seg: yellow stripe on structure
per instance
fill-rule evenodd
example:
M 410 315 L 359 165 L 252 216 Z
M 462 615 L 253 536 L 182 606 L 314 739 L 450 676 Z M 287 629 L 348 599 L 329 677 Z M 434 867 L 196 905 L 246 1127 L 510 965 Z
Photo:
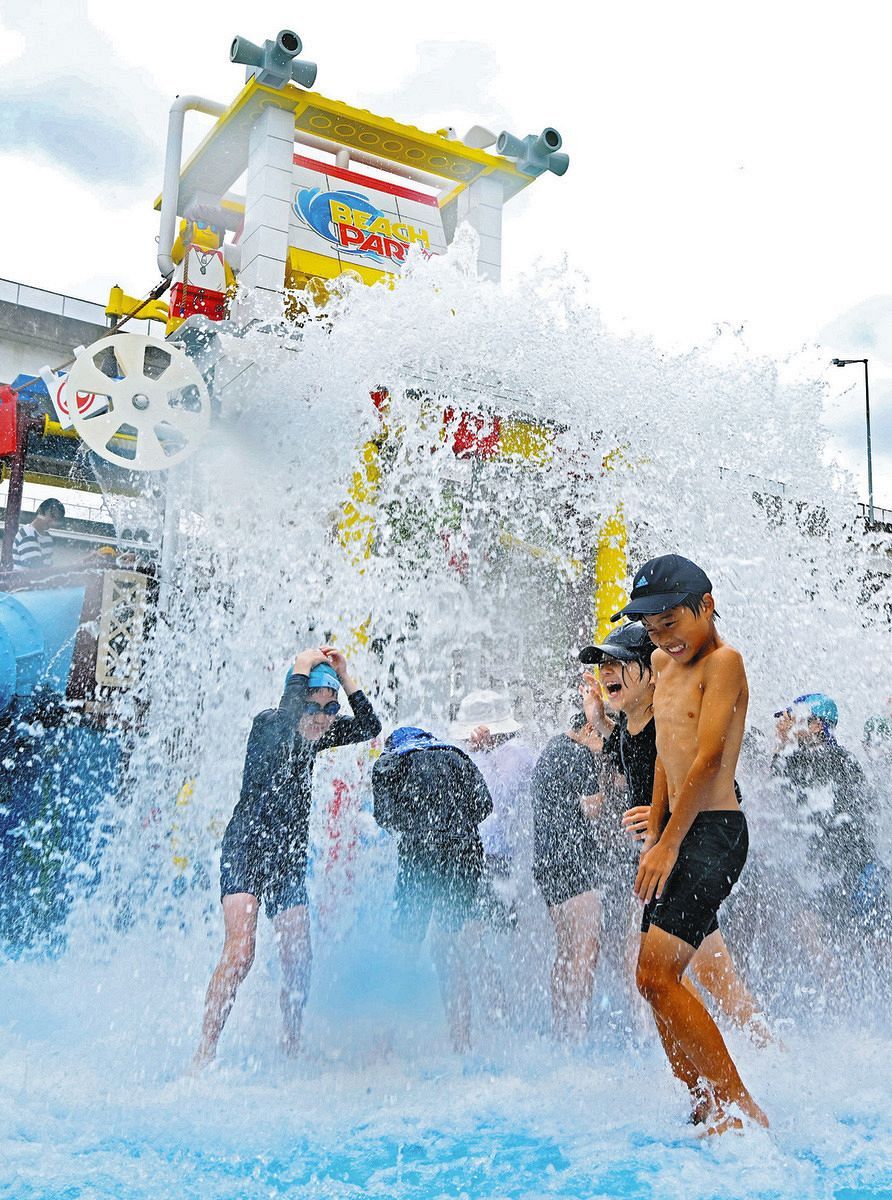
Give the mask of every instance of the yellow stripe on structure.
M 599 532 L 596 551 L 595 568 L 595 642 L 601 642 L 614 627 L 609 618 L 627 602 L 624 584 L 627 572 L 627 529 L 620 505 L 614 514 L 605 520 Z
M 370 440 L 362 447 L 359 467 L 353 474 L 348 490 L 348 498 L 342 506 L 342 516 L 338 526 L 338 540 L 349 556 L 352 563 L 362 571 L 361 564 L 370 557 L 375 525 L 374 510 L 381 473 L 380 466 L 380 448 L 377 440 Z

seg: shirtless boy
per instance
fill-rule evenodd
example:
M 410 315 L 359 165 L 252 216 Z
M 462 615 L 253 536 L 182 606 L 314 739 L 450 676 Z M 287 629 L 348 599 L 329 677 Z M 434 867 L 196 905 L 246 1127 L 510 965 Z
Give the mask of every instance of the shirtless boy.
M 602 751 L 624 778 L 630 806 L 623 815 L 622 825 L 637 842 L 643 842 L 647 836 L 657 754 L 655 724 L 653 717 L 654 678 L 651 663 L 654 646 L 641 623 L 630 622 L 611 632 L 602 644 L 585 648 L 580 655 L 580 662 L 596 666 L 599 676 L 586 672 L 584 679 L 595 689 L 599 682 L 611 714 L 616 714 L 616 723 Z M 754 999 L 736 970 L 716 919 L 694 955 L 684 976 L 685 985 L 692 989 L 695 983 L 711 995 L 720 1009 L 758 1045 L 764 1045 L 772 1040 Z
M 651 811 L 634 890 L 646 906 L 637 972 L 638 988 L 650 1005 L 673 1072 L 687 1086 L 694 1106 L 694 1118 L 715 1134 L 742 1124 L 728 1109 L 735 1104 L 745 1116 L 767 1127 L 767 1117 L 746 1089 L 716 1025 L 701 1002 L 683 985 L 683 976 L 696 951 L 714 927 L 717 911 L 743 870 L 748 848 L 747 822 L 735 794 L 734 781 L 749 697 L 742 656 L 718 637 L 711 581 L 698 566 L 677 554 L 651 559 L 637 572 L 629 604 L 613 617 L 642 621 L 656 647 L 652 660 L 655 682 L 653 702 L 657 750 Z

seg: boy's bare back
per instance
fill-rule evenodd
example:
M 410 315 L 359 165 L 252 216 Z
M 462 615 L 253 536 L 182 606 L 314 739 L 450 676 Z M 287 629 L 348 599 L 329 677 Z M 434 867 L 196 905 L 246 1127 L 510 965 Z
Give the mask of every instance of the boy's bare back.
M 744 732 L 748 698 L 748 686 L 742 658 L 740 653 L 716 637 L 714 646 L 705 648 L 702 654 L 691 663 L 678 663 L 665 651 L 655 649 L 652 660 L 655 676 L 654 713 L 658 756 L 665 772 L 671 809 L 696 759 L 719 768 L 715 773 L 707 772 L 708 784 L 699 791 L 698 808 L 702 811 L 733 810 L 739 808 L 735 793 L 734 779 Z

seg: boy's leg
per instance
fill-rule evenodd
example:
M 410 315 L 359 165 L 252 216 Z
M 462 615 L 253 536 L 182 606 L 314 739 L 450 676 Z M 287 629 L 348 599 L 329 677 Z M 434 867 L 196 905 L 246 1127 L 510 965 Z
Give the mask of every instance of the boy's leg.
M 735 968 L 727 946 L 720 931 L 716 930 L 707 936 L 697 949 L 690 963 L 685 980 L 693 975 L 694 981 L 713 997 L 721 1010 L 738 1027 L 746 1031 L 757 1045 L 763 1046 L 772 1042 L 772 1036 L 764 1021 L 759 1019 L 759 1007 Z
M 311 932 L 309 909 L 305 904 L 290 907 L 278 912 L 274 918 L 274 927 L 283 976 L 280 997 L 280 1003 L 283 1016 L 283 1035 L 282 1044 L 286 1054 L 293 1056 L 299 1054 L 303 1011 L 307 1000 L 310 982 L 312 959 Z
M 768 1126 L 767 1118 L 745 1088 L 717 1027 L 702 1004 L 682 982 L 682 977 L 695 952 L 692 946 L 652 924 L 643 940 L 638 964 L 637 981 L 639 989 L 653 1008 L 660 1033 L 668 1038 L 667 1053 L 674 1072 L 690 1087 L 690 1070 L 695 1071 L 712 1093 L 718 1109 L 719 1126 L 724 1117 L 724 1105 L 737 1104 L 744 1113 L 759 1123 Z M 681 1054 L 674 1054 L 675 1046 Z
M 253 962 L 259 904 L 257 897 L 246 892 L 222 897 L 225 928 L 225 937 L 223 951 L 211 979 L 206 995 L 201 1041 L 193 1060 L 194 1066 L 201 1067 L 213 1060 L 221 1033 L 234 1001 L 237 989 L 248 973 Z
M 603 906 L 598 892 L 590 890 L 548 909 L 554 924 L 557 944 L 551 976 L 552 1004 L 555 1033 L 560 1039 L 581 1040 L 586 1034 L 596 966 L 599 954 Z

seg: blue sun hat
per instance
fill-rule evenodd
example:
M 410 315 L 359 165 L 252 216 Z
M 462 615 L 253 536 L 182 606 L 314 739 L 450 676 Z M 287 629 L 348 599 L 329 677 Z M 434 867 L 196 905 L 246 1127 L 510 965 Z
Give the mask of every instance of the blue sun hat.
M 399 755 L 407 754 L 413 751 L 432 748 L 456 748 L 451 744 L 437 739 L 434 734 L 418 727 L 404 726 L 394 729 L 385 742 L 385 751 Z

